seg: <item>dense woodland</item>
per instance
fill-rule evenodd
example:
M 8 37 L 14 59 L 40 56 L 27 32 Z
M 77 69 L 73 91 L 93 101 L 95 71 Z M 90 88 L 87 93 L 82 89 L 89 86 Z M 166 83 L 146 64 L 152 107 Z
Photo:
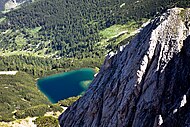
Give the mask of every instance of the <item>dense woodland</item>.
M 178 6 L 188 6 L 190 3 L 189 1 L 173 0 L 148 0 L 144 1 L 124 0 L 76 0 L 41 0 L 29 5 L 4 14 L 6 18 L 0 26 L 1 32 L 11 29 L 13 33 L 20 30 L 21 35 L 27 45 L 24 45 L 16 43 L 16 35 L 10 38 L 9 34 L 3 34 L 1 41 L 0 46 L 3 50 L 7 50 L 11 49 L 12 51 L 19 50 L 25 50 L 30 51 L 35 48 L 35 52 L 40 51 L 38 50 L 46 49 L 44 52 L 45 55 L 49 54 L 54 53 L 54 56 L 68 57 L 71 58 L 75 57 L 79 58 L 83 58 L 99 56 L 105 54 L 106 50 L 101 49 L 97 49 L 94 45 L 102 39 L 101 34 L 100 36 L 99 31 L 109 27 L 115 24 L 126 24 L 128 21 L 133 20 L 137 21 L 137 24 L 142 24 L 141 19 L 144 18 L 150 18 L 161 13 L 168 8 Z M 31 36 L 27 33 L 26 29 L 34 29 L 38 27 L 41 29 L 37 32 L 38 36 L 32 35 Z
M 101 59 L 86 58 L 84 59 L 61 59 L 43 58 L 31 56 L 17 55 L 19 56 L 0 57 L 0 70 L 5 71 L 15 71 L 13 70 L 21 71 L 25 72 L 37 78 L 38 77 L 46 76 L 49 75 L 54 74 L 59 72 L 63 72 L 67 71 L 74 70 L 82 68 L 90 68 L 101 67 L 102 62 L 104 58 L 103 56 Z
M 119 24 L 123 25 L 134 20 L 136 30 L 143 22 L 142 18 L 151 18 L 163 12 L 168 8 L 177 6 L 182 7 L 187 7 L 190 5 L 190 1 L 184 0 L 167 0 L 169 1 L 161 0 L 148 0 L 144 1 L 124 0 L 72 0 L 40 0 L 31 4 L 9 12 L 0 14 L 2 20 L 0 23 L 0 54 L 8 54 L 11 52 L 20 52 L 25 51 L 21 54 L 26 54 L 26 52 L 32 52 L 26 56 L 14 54 L 14 56 L 5 55 L 4 57 L 0 57 L 0 70 L 20 70 L 36 76 L 42 76 L 61 71 L 66 71 L 83 67 L 91 67 L 100 66 L 105 56 L 110 50 L 117 49 L 119 45 L 115 44 L 115 38 L 108 42 L 109 44 L 105 47 L 102 46 L 101 39 L 107 39 L 102 36 L 101 31 L 114 25 Z M 125 44 L 129 41 L 123 41 L 119 44 Z M 59 58 L 62 57 L 59 61 L 51 58 Z M 37 56 L 44 56 L 42 57 L 36 57 L 33 53 L 37 53 Z M 45 56 L 49 57 L 49 59 L 43 58 Z

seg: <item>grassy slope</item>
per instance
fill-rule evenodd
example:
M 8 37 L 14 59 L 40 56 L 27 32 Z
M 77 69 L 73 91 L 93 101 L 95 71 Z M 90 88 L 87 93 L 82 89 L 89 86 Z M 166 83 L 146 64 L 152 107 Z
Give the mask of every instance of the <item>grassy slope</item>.
M 6 18 L 0 18 L 0 23 L 4 21 Z
M 131 22 L 138 24 L 140 23 L 138 22 L 131 21 L 130 17 L 133 17 L 126 13 L 128 10 L 131 15 L 136 15 L 136 10 L 130 10 L 129 7 L 133 7 L 140 6 L 134 2 L 136 1 L 114 0 L 99 0 L 95 2 L 89 1 L 81 1 L 77 2 L 73 0 L 67 2 L 64 0 L 56 0 L 53 2 L 49 0 L 46 1 L 42 0 L 43 1 L 36 2 L 30 6 L 20 9 L 14 11 L 6 14 L 7 18 L 6 24 L 11 24 L 6 27 L 12 26 L 13 29 L 17 29 L 8 34 L 2 34 L 1 36 L 3 45 L 0 46 L 5 48 L 2 50 L 9 54 L 24 54 L 23 50 L 36 55 L 57 56 L 71 57 L 76 56 L 72 54 L 79 54 L 79 58 L 81 51 L 85 57 L 90 57 L 87 55 L 90 51 L 96 54 L 105 55 L 109 49 L 110 50 L 112 46 L 105 49 L 102 45 L 104 46 L 110 44 L 110 43 L 104 40 L 100 40 L 99 36 L 107 34 L 106 38 L 110 39 L 118 34 L 115 30 L 122 28 L 122 31 L 129 31 L 124 29 L 129 27 Z M 35 29 L 40 26 L 42 29 L 33 36 L 28 29 Z M 19 38 L 23 44 L 18 43 L 18 37 L 21 33 L 25 34 Z M 137 10 L 138 17 L 136 16 L 138 21 L 142 16 L 147 16 L 145 14 L 141 16 Z M 113 31 L 107 31 L 103 30 L 111 26 L 111 29 L 116 29 Z M 147 1 L 151 1 L 147 5 L 150 6 L 154 3 L 150 0 Z M 121 7 L 124 1 L 126 4 Z M 100 47 L 96 45 L 96 46 L 93 45 L 98 43 Z M 112 32 L 112 35 L 109 35 L 108 33 Z M 5 42 L 6 40 L 10 40 L 12 41 Z M 99 52 L 100 48 L 103 51 Z M 75 10 L 77 11 L 70 11 Z
M 119 45 L 120 42 L 125 39 L 133 35 L 132 33 L 134 33 L 139 27 L 139 26 L 136 21 L 131 21 L 126 24 L 122 25 L 114 25 L 105 29 L 100 31 L 99 33 L 101 37 L 101 39 L 98 43 L 94 45 L 95 50 L 103 50 L 101 51 L 105 54 L 111 49 L 106 46 L 110 45 L 110 44 L 114 46 Z M 1 52 L 0 51 L 0 55 L 6 56 L 15 55 L 23 55 L 21 54 L 39 57 L 50 57 L 54 55 L 55 55 L 55 53 L 51 53 L 46 55 L 44 55 L 47 49 L 47 48 L 42 49 L 37 51 L 36 50 L 38 47 L 38 45 L 34 46 L 35 47 L 30 46 L 25 42 L 29 39 L 27 39 L 23 36 L 26 36 L 20 32 L 22 31 L 17 30 L 16 32 L 9 30 L 4 34 L 0 34 L 0 36 L 5 36 L 9 35 L 9 37 L 10 39 L 15 37 L 15 42 L 17 45 L 17 49 L 15 50 L 5 50 Z M 41 28 L 42 27 L 37 27 L 33 29 L 26 29 L 26 33 L 27 32 L 29 36 L 33 36 L 32 40 L 33 39 L 38 38 L 38 33 Z M 50 42 L 46 41 L 39 42 L 39 44 L 43 43 L 47 46 Z M 26 50 L 22 50 L 23 47 L 31 47 Z M 143 22 L 148 21 L 145 19 L 143 19 Z M 107 51 L 105 49 L 106 47 Z
M 137 31 L 140 27 L 138 23 L 132 20 L 123 25 L 112 25 L 112 26 L 100 31 L 99 33 L 101 36 L 101 41 L 96 44 L 95 46 L 97 46 L 100 50 L 103 49 L 107 49 L 109 52 L 109 49 L 116 50 L 119 48 L 117 47 L 125 44 L 129 42 L 127 41 L 124 43 L 120 43 L 122 42 L 128 38 L 129 38 L 135 35 L 138 31 Z M 143 24 L 144 23 L 147 22 L 147 19 L 142 19 Z M 110 47 L 112 46 L 112 48 L 108 48 Z
M 0 80 L 1 78 L 0 85 L 0 97 L 1 95 L 0 102 L 0 121 L 3 120 L 11 120 L 11 118 L 13 114 L 10 114 L 16 110 L 22 110 L 28 107 L 29 107 L 41 104 L 50 104 L 50 103 L 46 97 L 39 91 L 35 85 L 35 79 L 31 76 L 23 72 L 19 72 L 15 75 L 0 75 Z
M 6 18 L 3 22 L 1 20 L 0 39 L 0 48 L 1 46 L 0 53 L 5 53 L 2 55 L 13 55 L 24 54 L 28 51 L 30 55 L 38 56 L 57 57 L 61 56 L 68 57 L 92 57 L 94 53 L 96 56 L 105 55 L 108 51 L 113 49 L 119 42 L 126 38 L 132 34 L 126 35 L 130 32 L 134 31 L 134 28 L 139 27 L 138 25 L 142 23 L 136 22 L 143 18 L 150 18 L 157 14 L 162 13 L 165 9 L 170 8 L 176 6 L 188 7 L 190 5 L 190 1 L 186 0 L 172 0 L 168 1 L 162 0 L 143 0 L 137 1 L 131 0 L 125 1 L 127 0 L 99 0 L 95 2 L 90 0 L 91 1 L 77 1 L 73 0 L 69 1 L 63 0 L 56 0 L 52 2 L 51 0 L 40 0 L 31 5 L 11 11 L 5 14 Z M 125 31 L 125 35 L 120 39 L 115 40 L 118 33 L 123 31 Z M 130 25 L 136 26 L 129 29 Z M 6 33 L 4 32 L 8 30 L 12 32 Z M 115 41 L 107 41 L 109 40 L 113 40 Z
M 61 101 L 57 104 L 49 105 L 39 105 L 30 107 L 23 110 L 17 111 L 20 113 L 16 113 L 16 114 L 15 118 L 20 117 L 20 119 L 17 119 L 13 121 L 7 122 L 0 122 L 0 127 L 16 127 L 21 126 L 34 127 L 31 125 L 38 124 L 39 126 L 39 121 L 40 123 L 40 124 L 46 126 L 50 124 L 51 125 L 56 123 L 57 124 L 59 123 L 55 121 L 53 121 L 56 120 L 57 120 L 59 115 L 69 106 L 81 97 L 79 96 L 75 97 L 72 97 Z M 25 116 L 23 115 L 28 114 L 26 113 L 32 109 L 37 109 L 35 110 L 37 111 L 33 110 L 30 115 Z M 47 117 L 49 117 L 53 118 L 55 120 L 52 121 L 46 121 Z M 36 113 L 34 112 L 40 112 L 38 111 L 44 112 L 41 114 L 37 113 L 39 114 L 37 116 L 33 115 Z M 38 119 L 38 122 L 36 123 L 33 121 L 36 120 L 39 118 L 40 118 L 40 121 Z M 62 107 L 62 108 L 60 107 L 61 105 Z M 22 113 L 25 112 L 24 114 Z

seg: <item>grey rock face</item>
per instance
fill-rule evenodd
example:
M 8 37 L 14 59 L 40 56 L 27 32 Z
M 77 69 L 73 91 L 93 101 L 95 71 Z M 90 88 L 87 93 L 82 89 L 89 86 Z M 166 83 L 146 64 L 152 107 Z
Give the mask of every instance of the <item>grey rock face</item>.
M 185 10 L 178 8 L 170 9 L 164 14 L 151 22 L 125 47 L 123 51 L 119 52 L 111 58 L 107 57 L 107 58 L 99 73 L 96 77 L 83 97 L 82 97 L 65 111 L 59 118 L 59 120 L 61 127 L 156 127 L 160 126 L 167 127 L 181 127 L 190 126 L 190 37 L 189 22 L 188 24 L 190 10 Z
M 26 3 L 27 2 L 31 3 L 33 1 L 31 0 L 0 0 L 0 11 L 3 11 L 5 8 L 5 4 L 10 1 L 14 3 L 17 3 L 19 5 L 22 3 Z M 10 9 L 11 9 L 11 8 L 10 7 Z

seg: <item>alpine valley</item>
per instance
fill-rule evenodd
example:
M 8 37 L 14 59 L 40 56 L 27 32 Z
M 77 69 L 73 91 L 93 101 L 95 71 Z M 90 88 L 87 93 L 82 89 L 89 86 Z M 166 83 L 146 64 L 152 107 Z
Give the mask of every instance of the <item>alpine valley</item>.
M 60 127 L 68 127 L 72 126 L 79 127 L 127 127 L 149 127 L 164 126 L 181 127 L 189 125 L 189 101 L 189 66 L 189 52 L 188 48 L 189 44 L 189 14 L 190 0 L 80 0 L 1 0 L 0 3 L 0 107 L 0 127 Z M 37 83 L 41 82 L 45 79 L 51 79 L 51 76 L 56 77 L 60 73 L 65 75 L 72 73 L 77 70 L 75 78 L 83 83 L 87 93 L 78 94 L 62 101 L 61 97 L 53 103 L 39 90 Z M 85 68 L 91 68 L 90 81 L 82 77 L 78 71 Z M 68 78 L 68 83 L 73 80 L 74 78 Z M 51 84 L 56 86 L 56 81 Z M 58 116 L 64 112 L 59 118 L 58 123 Z M 91 84 L 92 77 L 94 79 Z

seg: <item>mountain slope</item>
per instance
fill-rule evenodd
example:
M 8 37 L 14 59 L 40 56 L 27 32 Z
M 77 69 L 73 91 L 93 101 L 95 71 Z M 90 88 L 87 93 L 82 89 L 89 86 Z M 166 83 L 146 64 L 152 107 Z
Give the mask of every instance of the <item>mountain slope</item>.
M 4 15 L 5 20 L 1 22 L 0 29 L 1 34 L 0 37 L 1 38 L 0 42 L 1 52 L 9 51 L 9 53 L 15 51 L 19 52 L 23 51 L 54 57 L 73 57 L 77 58 L 96 57 L 100 57 L 116 47 L 112 45 L 114 45 L 115 41 L 107 41 L 112 46 L 105 46 L 100 43 L 104 38 L 101 34 L 101 30 L 108 28 L 113 25 L 118 24 L 123 25 L 134 20 L 136 30 L 142 23 L 142 18 L 151 18 L 156 14 L 160 13 L 166 9 L 177 5 L 186 6 L 190 5 L 190 2 L 187 0 L 172 0 L 168 1 L 162 0 L 141 0 L 137 1 L 131 0 L 96 0 L 98 1 L 90 0 L 69 0 L 71 1 L 63 0 L 41 0 L 29 5 L 15 10 L 7 13 Z M 128 33 L 132 32 L 127 29 Z
M 85 67 L 91 67 L 93 68 L 100 65 L 103 61 L 105 55 L 111 51 L 114 51 L 122 45 L 126 45 L 134 35 L 136 30 L 145 22 L 150 18 L 166 9 L 177 5 L 184 7 L 190 5 L 190 1 L 186 0 L 172 0 L 168 1 L 162 0 L 155 1 L 155 0 L 138 1 L 130 0 L 97 0 L 99 1 L 87 0 L 83 1 L 81 0 L 77 1 L 73 0 L 69 1 L 63 0 L 57 0 L 53 1 L 49 0 L 38 0 L 33 3 L 3 14 L 0 13 L 0 56 L 3 56 L 2 59 L 6 59 L 0 62 L 1 65 L 0 70 L 21 70 L 34 75 L 43 76 L 49 74 Z M 40 61 L 45 61 L 45 66 L 41 66 Z M 59 58 L 58 62 L 53 59 L 55 58 Z M 20 65 L 21 61 L 25 63 L 21 64 Z
M 105 126 L 108 127 L 158 127 L 156 126 L 179 127 L 190 126 L 189 117 L 190 109 L 189 105 L 190 89 L 190 77 L 189 79 L 190 71 L 190 33 L 189 26 L 190 16 L 189 18 L 190 10 L 188 9 L 173 8 L 169 10 L 161 16 L 155 19 L 149 24 L 125 47 L 123 51 L 118 51 L 117 55 L 111 56 L 108 55 L 99 73 L 96 77 L 83 97 L 82 97 L 65 111 L 60 117 L 59 119 L 61 127 L 73 126 L 78 127 L 84 126 L 101 127 Z
M 0 75 L 0 80 L 1 78 L 0 85 L 1 85 L 0 90 L 0 97 L 1 95 L 0 102 L 0 122 L 3 121 L 9 121 L 13 120 L 13 113 L 15 113 L 17 111 L 26 109 L 30 107 L 39 105 L 44 104 L 50 104 L 49 100 L 37 89 L 37 86 L 35 86 L 35 80 L 32 76 L 27 74 L 23 72 L 19 72 L 15 74 L 17 75 Z

